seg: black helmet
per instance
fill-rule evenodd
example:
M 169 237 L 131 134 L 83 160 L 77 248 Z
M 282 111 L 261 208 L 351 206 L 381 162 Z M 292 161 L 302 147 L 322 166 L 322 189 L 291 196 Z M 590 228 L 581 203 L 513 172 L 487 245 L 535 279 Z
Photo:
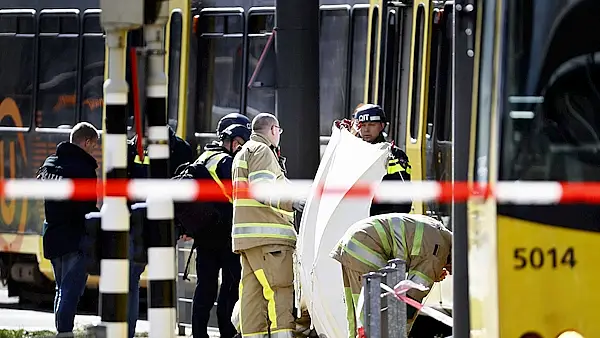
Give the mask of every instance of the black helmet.
M 383 110 L 380 106 L 372 104 L 366 104 L 357 108 L 354 114 L 354 118 L 360 122 L 378 122 L 385 123 L 387 122 L 385 114 Z
M 231 113 L 226 115 L 220 119 L 217 125 L 217 136 L 220 138 L 224 130 L 230 126 L 235 124 L 245 126 L 249 131 L 251 128 L 251 121 L 245 116 L 241 114 L 237 113 Z
M 248 129 L 246 125 L 237 124 L 233 124 L 224 129 L 220 134 L 219 138 L 222 140 L 228 138 L 232 141 L 235 137 L 239 137 L 242 138 L 246 143 L 249 139 L 251 133 L 249 127 Z

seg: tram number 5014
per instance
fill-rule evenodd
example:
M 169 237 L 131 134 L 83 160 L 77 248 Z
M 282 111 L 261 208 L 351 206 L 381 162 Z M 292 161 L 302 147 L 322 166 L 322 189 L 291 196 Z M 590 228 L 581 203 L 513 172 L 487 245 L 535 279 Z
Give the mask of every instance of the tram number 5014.
M 545 266 L 549 266 L 553 269 L 556 269 L 562 266 L 566 266 L 573 268 L 576 264 L 574 248 L 570 247 L 563 251 L 556 248 L 551 248 L 547 250 L 537 247 L 529 249 L 525 248 L 514 248 L 514 255 L 515 262 L 514 269 L 516 270 L 520 270 L 528 268 L 536 269 L 540 269 Z

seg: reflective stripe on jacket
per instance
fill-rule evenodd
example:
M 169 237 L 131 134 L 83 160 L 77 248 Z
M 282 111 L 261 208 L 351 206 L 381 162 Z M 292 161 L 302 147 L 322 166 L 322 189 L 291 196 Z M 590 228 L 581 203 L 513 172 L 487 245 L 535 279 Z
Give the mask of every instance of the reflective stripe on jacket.
M 217 173 L 218 165 L 222 160 L 230 155 L 224 152 L 207 150 L 200 155 L 196 161 L 196 163 L 203 162 L 205 166 L 215 181 L 219 186 L 224 194 L 228 199 L 230 203 L 233 202 L 232 198 L 227 192 L 227 190 L 224 184 L 219 177 Z
M 452 234 L 438 221 L 428 216 L 396 213 L 391 213 L 370 217 L 356 223 L 350 227 L 331 254 L 331 257 L 337 260 L 343 265 L 353 270 L 361 272 L 375 271 L 385 266 L 390 259 L 398 258 L 405 261 L 408 278 L 418 283 L 431 287 L 441 274 L 451 250 Z
M 252 134 L 250 139 L 235 156 L 233 163 L 233 226 L 232 234 L 233 242 L 233 250 L 237 252 L 259 246 L 273 244 L 295 246 L 297 234 L 293 226 L 293 216 L 292 201 L 273 199 L 266 201 L 258 201 L 247 196 L 246 192 L 249 185 L 260 184 L 266 184 L 280 180 L 286 180 L 278 161 L 277 156 L 270 146 L 270 142 L 265 138 L 257 134 Z

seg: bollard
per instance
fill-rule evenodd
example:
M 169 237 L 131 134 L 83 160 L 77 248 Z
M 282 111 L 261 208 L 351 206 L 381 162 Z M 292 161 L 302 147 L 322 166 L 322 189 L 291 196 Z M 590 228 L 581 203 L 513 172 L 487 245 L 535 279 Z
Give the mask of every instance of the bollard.
M 406 326 L 407 314 L 406 303 L 393 299 L 388 299 L 388 330 L 389 338 L 407 338 L 407 324 Z M 395 259 L 388 261 L 389 268 L 386 270 L 392 270 L 386 274 L 386 284 L 392 288 L 406 277 L 406 262 L 400 259 Z
M 85 337 L 88 338 L 107 338 L 106 331 L 106 327 L 102 325 L 90 325 L 86 327 L 85 332 Z
M 148 319 L 150 326 L 149 338 L 174 338 L 176 326 L 176 257 L 173 218 L 174 218 L 174 208 L 173 201 L 159 197 L 149 197 L 147 201 L 147 223 L 149 232 L 148 241 Z M 165 57 L 164 38 L 165 25 L 169 17 L 168 2 L 163 0 L 153 0 L 157 15 L 144 24 L 144 38 L 148 60 L 146 91 L 147 98 L 145 106 L 148 124 L 148 155 L 150 162 L 150 178 L 165 179 L 170 178 L 169 162 L 170 150 L 169 145 L 170 131 L 167 124 L 167 80 L 164 70 Z
M 111 196 L 111 191 L 105 188 L 103 204 L 101 209 L 100 256 L 100 279 L 99 283 L 100 301 L 99 310 L 103 325 L 106 326 L 108 338 L 127 338 L 127 323 L 129 280 L 129 262 L 128 258 L 130 225 L 129 220 L 129 211 L 125 197 Z M 126 123 L 127 115 L 126 107 L 128 102 L 127 96 L 128 86 L 125 76 L 125 67 L 124 63 L 126 30 L 110 27 L 106 29 L 106 43 L 108 47 L 108 77 L 104 85 L 104 102 L 106 106 L 105 111 L 103 143 L 103 155 L 104 163 L 103 167 L 107 179 L 127 179 L 127 148 L 126 137 L 127 127 Z
M 383 274 L 376 272 L 371 272 L 363 276 L 364 308 L 364 325 L 366 336 L 368 338 L 381 338 L 381 285 Z

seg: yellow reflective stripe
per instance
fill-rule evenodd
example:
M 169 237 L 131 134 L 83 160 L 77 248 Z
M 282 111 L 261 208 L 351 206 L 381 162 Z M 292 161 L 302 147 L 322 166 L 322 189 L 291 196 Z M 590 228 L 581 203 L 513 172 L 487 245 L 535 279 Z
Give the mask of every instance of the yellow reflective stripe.
M 232 238 L 241 238 L 262 237 L 271 238 L 296 239 L 296 232 L 290 225 L 286 225 L 271 223 L 240 223 L 234 225 L 233 234 Z
M 243 282 L 242 284 L 243 279 L 240 279 L 238 291 L 239 297 L 239 311 L 237 319 L 238 319 L 238 325 L 235 325 L 238 332 L 242 332 L 242 317 L 243 319 L 242 312 L 242 305 L 241 307 L 242 302 L 243 288 Z
M 271 321 L 270 328 L 272 329 L 276 329 L 278 325 L 277 326 L 277 321 L 276 306 L 275 301 L 274 292 L 269 283 L 267 279 L 263 269 L 260 269 L 253 272 L 261 285 L 262 285 L 264 298 L 267 300 L 268 304 L 267 308 L 268 310 L 268 316 L 270 323 Z
M 236 168 L 248 169 L 248 165 L 247 161 L 239 159 L 235 160 L 234 159 L 233 167 Z
M 351 238 L 344 248 L 344 250 L 355 258 L 369 266 L 378 269 L 386 265 L 387 261 L 377 253 L 355 239 Z
M 141 160 L 139 156 L 140 155 L 136 155 L 134 159 L 134 163 L 148 165 L 150 164 L 150 160 L 148 156 L 144 156 L 144 158 L 143 163 Z
M 411 166 L 409 165 L 407 165 L 407 168 L 405 170 L 406 173 L 410 175 L 412 171 Z
M 433 280 L 426 275 L 421 272 L 417 270 L 409 270 L 408 275 L 408 279 L 416 283 L 422 284 L 423 285 L 427 287 L 429 287 L 433 284 Z
M 216 172 L 218 167 L 218 163 L 223 159 L 229 155 L 225 153 L 219 153 L 206 162 L 205 166 L 209 172 L 213 179 L 219 186 L 223 193 L 228 199 L 231 204 L 233 201 L 232 197 L 227 192 L 227 190 Z M 217 152 L 211 151 L 205 151 L 199 158 L 200 161 L 212 155 Z
M 406 171 L 398 164 L 394 164 L 396 165 L 388 166 L 387 173 L 388 175 L 398 173 L 404 171 Z
M 349 338 L 354 338 L 352 332 L 356 332 L 355 324 L 355 304 L 352 292 L 350 287 L 344 287 L 344 293 L 346 305 L 346 312 L 349 336 Z
M 379 237 L 384 250 L 384 254 L 388 256 L 392 255 L 392 246 L 386 233 L 382 223 L 378 220 L 376 218 L 373 222 L 374 227 Z
M 393 243 L 394 247 L 394 257 L 404 259 L 406 262 L 407 258 L 407 253 L 405 231 L 405 225 L 403 221 L 398 217 L 393 217 L 391 220 L 391 224 L 394 237 Z M 401 257 L 399 257 L 400 253 L 399 250 L 401 247 L 403 252 Z
M 238 177 L 234 179 L 233 182 L 246 182 L 249 180 L 245 177 Z
M 423 223 L 419 222 L 416 222 L 416 226 L 412 249 L 411 252 L 411 256 L 418 256 L 420 253 L 423 237 L 424 227 Z
M 249 172 L 248 178 L 250 183 L 263 180 L 272 181 L 276 180 L 276 175 L 273 173 L 267 170 L 257 170 L 259 171 L 254 171 L 250 173 Z
M 256 200 L 252 199 L 237 199 L 233 201 L 233 206 L 236 207 L 254 207 L 271 208 L 272 210 L 282 214 L 286 216 L 293 216 L 293 212 L 289 212 L 285 210 L 280 209 L 267 205 L 264 204 Z

